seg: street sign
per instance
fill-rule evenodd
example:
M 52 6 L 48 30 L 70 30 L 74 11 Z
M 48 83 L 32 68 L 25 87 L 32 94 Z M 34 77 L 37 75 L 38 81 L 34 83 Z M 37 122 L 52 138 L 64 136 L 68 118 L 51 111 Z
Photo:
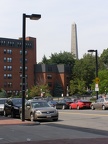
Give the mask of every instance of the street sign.
M 100 80 L 97 76 L 95 79 L 95 83 L 97 84 L 101 81 Z

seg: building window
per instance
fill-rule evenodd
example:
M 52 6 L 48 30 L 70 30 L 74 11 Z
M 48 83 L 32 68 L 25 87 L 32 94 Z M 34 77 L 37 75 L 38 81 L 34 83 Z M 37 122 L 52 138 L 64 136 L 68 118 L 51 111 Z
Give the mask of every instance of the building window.
M 12 74 L 7 74 L 7 78 L 10 79 L 12 79 Z
M 6 66 L 4 66 L 4 70 L 6 71 Z
M 52 83 L 50 82 L 48 82 L 48 86 L 51 87 L 52 87 Z
M 8 46 L 14 47 L 12 46 L 14 46 L 14 42 L 10 41 L 8 41 Z
M 47 75 L 47 79 L 52 79 L 52 75 Z
M 7 62 L 12 62 L 12 58 L 7 58 Z
M 4 57 L 4 62 L 6 62 L 6 57 Z
M 10 82 L 9 81 L 7 85 L 9 86 L 7 87 L 12 87 L 12 83 Z
M 22 74 L 20 74 L 20 78 L 22 78 Z
M 7 52 L 8 54 L 12 54 L 12 50 L 9 50 L 8 48 Z
M 6 49 L 4 49 L 4 54 L 6 54 Z
M 25 52 L 25 55 L 27 55 L 27 49 Z
M 18 47 L 22 47 L 22 43 L 20 42 L 18 42 L 17 45 Z
M 26 66 L 25 69 L 26 70 L 29 68 Z
M 10 71 L 12 70 L 12 66 L 7 66 L 7 70 Z
M 5 80 L 7 76 L 6 75 L 5 73 L 4 76 Z
M 22 71 L 22 66 L 20 66 L 20 71 Z
M 20 87 L 22 87 L 22 83 L 20 83 Z
M 25 63 L 27 63 L 27 59 L 25 59 Z
M 20 50 L 20 54 L 22 55 L 22 50 Z

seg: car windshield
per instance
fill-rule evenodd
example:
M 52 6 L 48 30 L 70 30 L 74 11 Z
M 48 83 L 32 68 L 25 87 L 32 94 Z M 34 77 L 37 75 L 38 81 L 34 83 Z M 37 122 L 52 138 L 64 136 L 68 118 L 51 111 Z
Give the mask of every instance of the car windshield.
M 46 107 L 50 107 L 47 102 L 33 102 L 32 105 L 33 108 L 37 108 Z
M 13 104 L 22 104 L 22 99 L 13 99 Z
M 7 100 L 4 99 L 0 100 L 0 104 L 4 104 L 6 101 Z

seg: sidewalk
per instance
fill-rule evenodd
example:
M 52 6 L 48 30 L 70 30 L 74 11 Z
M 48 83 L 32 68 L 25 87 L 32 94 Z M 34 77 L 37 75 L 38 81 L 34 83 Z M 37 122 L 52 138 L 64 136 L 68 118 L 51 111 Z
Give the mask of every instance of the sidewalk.
M 35 122 L 27 121 L 28 120 L 22 121 L 21 119 L 17 119 L 16 117 L 16 119 L 10 118 L 0 117 L 0 125 L 32 125 L 41 124 L 39 122 Z

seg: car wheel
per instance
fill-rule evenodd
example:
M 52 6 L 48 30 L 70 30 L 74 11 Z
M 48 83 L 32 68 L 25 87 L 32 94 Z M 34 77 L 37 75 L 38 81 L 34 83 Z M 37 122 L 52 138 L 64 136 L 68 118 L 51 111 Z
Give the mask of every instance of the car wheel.
M 95 109 L 93 105 L 91 105 L 91 109 L 94 110 Z
M 54 121 L 58 121 L 58 118 L 54 119 L 52 120 Z
M 81 109 L 79 108 L 81 107 L 77 106 L 77 110 Z
M 33 122 L 34 121 L 34 117 L 32 113 L 31 113 L 30 117 L 30 121 Z
M 105 110 L 106 109 L 104 104 L 102 107 L 102 110 Z
M 13 110 L 12 112 L 11 110 L 11 117 L 14 118 L 16 117 Z
M 4 111 L 4 116 L 7 117 L 8 116 L 5 110 Z
M 62 107 L 63 111 L 65 109 L 65 105 L 63 105 Z

